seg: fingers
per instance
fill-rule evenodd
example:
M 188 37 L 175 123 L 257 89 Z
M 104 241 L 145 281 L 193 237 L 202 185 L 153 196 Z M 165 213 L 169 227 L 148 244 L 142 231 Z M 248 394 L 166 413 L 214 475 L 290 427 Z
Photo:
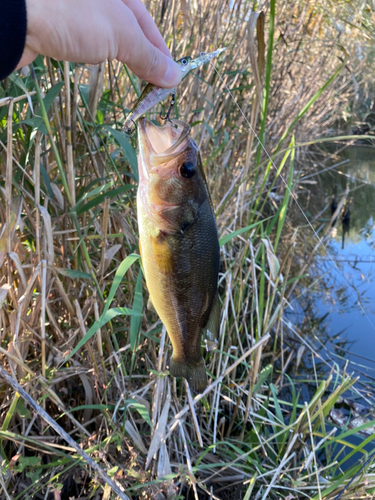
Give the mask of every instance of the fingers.
M 124 5 L 121 18 L 117 18 L 118 50 L 117 59 L 126 63 L 129 67 L 137 76 L 146 81 L 162 87 L 171 88 L 176 86 L 181 80 L 182 75 L 179 65 L 153 44 L 146 37 L 133 13 L 128 7 Z
M 140 0 L 61 0 L 27 0 L 28 21 L 26 47 L 19 66 L 30 63 L 38 53 L 55 58 L 73 61 L 82 61 L 95 64 L 107 59 L 115 58 L 127 64 L 134 73 L 142 79 L 162 87 L 172 88 L 179 84 L 182 77 L 180 67 L 172 59 L 168 49 L 151 17 Z M 44 22 L 46 18 L 55 20 L 46 26 Z
M 171 57 L 170 52 L 166 44 L 153 20 L 151 16 L 141 1 L 142 0 L 121 0 L 133 13 L 138 22 L 138 23 L 146 37 L 153 45 L 163 52 L 167 56 Z

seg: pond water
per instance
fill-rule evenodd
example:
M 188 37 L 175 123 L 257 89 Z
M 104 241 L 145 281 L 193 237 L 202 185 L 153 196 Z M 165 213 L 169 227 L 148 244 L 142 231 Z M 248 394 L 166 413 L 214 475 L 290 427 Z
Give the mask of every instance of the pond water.
M 349 374 L 359 377 L 356 387 L 356 392 L 349 395 L 350 400 L 364 406 L 364 413 L 369 420 L 374 419 L 375 393 L 375 148 L 364 146 L 350 146 L 334 158 L 330 150 L 320 165 L 315 166 L 315 171 L 322 171 L 319 175 L 305 174 L 312 184 L 301 182 L 302 194 L 298 199 L 320 237 L 330 223 L 331 215 L 331 204 L 334 193 L 337 203 L 344 196 L 345 190 L 349 187 L 350 217 L 344 224 L 340 215 L 335 224 L 326 243 L 328 253 L 321 249 L 316 255 L 310 271 L 313 282 L 307 289 L 303 290 L 304 300 L 299 303 L 304 304 L 298 313 L 307 326 L 304 331 L 307 339 L 322 359 L 329 362 L 330 366 L 336 363 Z M 342 414 L 342 422 L 332 422 L 337 426 L 343 428 L 355 417 L 346 401 L 342 406 L 343 411 L 338 404 L 338 414 Z M 363 457 L 356 453 L 345 465 L 344 469 Z M 350 440 L 356 445 L 368 435 L 352 436 Z M 327 376 L 330 368 L 324 365 L 319 376 Z M 368 452 L 375 450 L 374 443 L 370 442 L 365 448 Z M 316 238 L 312 238 L 311 247 L 316 244 Z M 344 455 L 351 450 L 343 450 Z M 305 231 L 312 231 L 306 227 Z
M 324 319 L 321 324 L 329 343 L 324 345 L 341 367 L 348 361 L 347 373 L 354 372 L 374 388 L 375 378 L 375 148 L 363 146 L 351 146 L 341 153 L 340 163 L 346 161 L 340 165 L 319 175 L 319 180 L 315 186 L 324 194 L 324 201 L 330 203 L 334 192 L 338 203 L 348 186 L 349 190 L 348 201 L 350 210 L 349 220 L 344 222 L 339 217 L 331 233 L 327 246 L 330 256 L 323 252 L 317 257 L 316 262 L 321 275 L 313 289 L 314 301 L 317 315 Z M 331 206 L 321 217 L 331 217 Z M 321 224 L 327 224 L 323 219 Z

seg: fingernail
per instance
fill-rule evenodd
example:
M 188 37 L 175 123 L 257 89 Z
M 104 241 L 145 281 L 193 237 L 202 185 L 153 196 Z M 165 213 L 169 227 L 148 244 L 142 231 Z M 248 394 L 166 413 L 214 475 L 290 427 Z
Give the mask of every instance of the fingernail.
M 178 64 L 172 60 L 173 59 L 168 58 L 168 63 L 167 70 L 164 76 L 164 80 L 167 85 L 175 86 L 176 85 L 181 82 L 182 75 L 181 70 Z

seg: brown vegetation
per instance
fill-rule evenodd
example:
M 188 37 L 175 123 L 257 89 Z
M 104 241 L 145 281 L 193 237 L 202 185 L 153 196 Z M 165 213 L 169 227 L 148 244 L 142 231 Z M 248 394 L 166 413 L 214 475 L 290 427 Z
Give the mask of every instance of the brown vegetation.
M 0 88 L 1 235 L 0 240 L 0 364 L 49 415 L 126 491 L 123 498 L 264 498 L 334 498 L 352 477 L 357 477 L 342 498 L 351 498 L 354 491 L 364 498 L 370 498 L 375 486 L 372 472 L 357 476 L 361 463 L 342 471 L 338 451 L 351 433 L 326 429 L 326 418 L 337 399 L 355 383 L 335 366 L 328 367 L 324 380 L 313 380 L 313 398 L 307 403 L 299 398 L 287 369 L 296 352 L 283 344 L 290 334 L 304 340 L 283 314 L 298 277 L 306 270 L 293 259 L 302 255 L 304 240 L 286 214 L 307 149 L 299 145 L 337 134 L 365 102 L 370 87 L 368 46 L 373 42 L 373 6 L 352 1 L 280 2 L 263 3 L 180 0 L 148 3 L 175 57 L 229 46 L 217 62 L 188 77 L 179 90 L 176 114 L 191 123 L 192 134 L 200 148 L 215 205 L 222 250 L 220 285 L 222 317 L 219 350 L 206 356 L 210 384 L 205 393 L 194 398 L 185 382 L 167 377 L 168 343 L 165 331 L 155 315 L 146 309 L 147 297 L 140 271 L 135 201 L 137 178 L 135 139 L 129 141 L 121 131 L 124 115 L 135 99 L 140 85 L 119 62 L 110 62 L 92 68 L 38 58 L 34 64 L 35 76 L 14 74 Z M 1 498 L 110 498 L 111 491 L 37 413 L 32 411 L 5 380 L 0 385 Z M 262 149 L 249 123 L 255 128 L 273 162 Z M 250 14 L 252 7 L 264 12 L 264 17 Z M 311 360 L 319 355 L 306 345 Z M 288 397 L 277 396 L 286 387 Z M 362 443 L 355 451 L 365 454 Z

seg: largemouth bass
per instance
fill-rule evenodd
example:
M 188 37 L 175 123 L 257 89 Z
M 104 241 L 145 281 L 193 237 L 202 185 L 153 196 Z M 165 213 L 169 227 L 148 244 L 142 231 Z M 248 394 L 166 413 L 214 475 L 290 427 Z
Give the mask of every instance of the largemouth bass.
M 172 106 L 173 106 L 176 93 L 176 88 L 162 88 L 150 83 L 149 82 L 134 105 L 132 110 L 127 116 L 124 123 L 124 131 L 129 134 L 132 134 L 135 129 L 135 124 L 136 120 L 170 95 L 173 95 Z M 180 59 L 176 61 L 179 65 L 181 69 L 183 79 L 193 70 L 205 64 L 225 50 L 225 48 L 221 48 L 211 53 L 202 53 L 198 58 L 194 59 L 188 56 Z M 167 114 L 168 118 L 170 110 Z
M 207 386 L 205 364 L 201 354 L 201 337 L 204 332 L 211 343 L 217 338 L 219 323 L 219 309 L 217 291 L 219 260 L 219 243 L 213 208 L 198 148 L 191 138 L 189 125 L 178 120 L 166 123 L 163 127 L 158 127 L 145 118 L 138 121 L 139 155 L 138 159 L 140 180 L 137 197 L 137 205 L 141 256 L 151 301 L 161 320 L 165 325 L 173 347 L 169 370 L 173 377 L 185 377 L 194 390 L 201 391 Z

